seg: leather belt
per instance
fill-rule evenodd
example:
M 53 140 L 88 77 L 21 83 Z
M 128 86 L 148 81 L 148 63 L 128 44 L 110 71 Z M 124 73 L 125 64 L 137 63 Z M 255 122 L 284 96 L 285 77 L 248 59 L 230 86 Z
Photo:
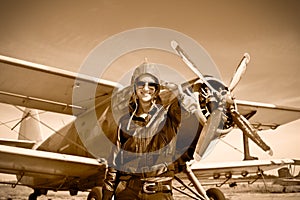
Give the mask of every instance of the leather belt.
M 133 178 L 127 181 L 127 187 L 137 191 L 141 191 L 144 193 L 148 194 L 152 194 L 160 192 L 171 192 L 172 190 L 172 182 L 171 180 L 165 181 L 158 181 L 152 182 L 154 181 L 149 181 Z
M 142 191 L 145 193 L 149 194 L 153 194 L 159 192 L 170 192 L 172 191 L 172 187 L 170 183 L 166 183 L 158 182 L 159 183 L 151 182 L 145 182 L 143 185 Z

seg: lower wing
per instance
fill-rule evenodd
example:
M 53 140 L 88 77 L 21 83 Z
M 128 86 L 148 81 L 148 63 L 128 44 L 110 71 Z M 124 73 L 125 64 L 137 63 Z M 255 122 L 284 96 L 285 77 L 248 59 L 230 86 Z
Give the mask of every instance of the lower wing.
M 70 189 L 70 187 L 75 187 L 80 190 L 84 190 L 92 188 L 91 186 L 99 185 L 103 180 L 105 175 L 106 165 L 104 162 L 99 162 L 95 159 L 77 156 L 63 154 L 27 149 L 3 145 L 0 145 L 0 173 L 13 174 L 18 175 L 18 182 L 29 187 L 35 187 L 60 190 Z

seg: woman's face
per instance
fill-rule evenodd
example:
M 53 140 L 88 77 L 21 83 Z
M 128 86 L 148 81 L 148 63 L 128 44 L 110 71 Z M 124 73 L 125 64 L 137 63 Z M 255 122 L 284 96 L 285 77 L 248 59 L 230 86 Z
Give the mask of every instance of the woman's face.
M 155 92 L 157 89 L 157 85 L 155 82 L 154 78 L 150 76 L 144 76 L 140 78 L 136 81 L 136 93 L 140 103 L 144 103 L 149 102 L 154 98 L 156 93 Z

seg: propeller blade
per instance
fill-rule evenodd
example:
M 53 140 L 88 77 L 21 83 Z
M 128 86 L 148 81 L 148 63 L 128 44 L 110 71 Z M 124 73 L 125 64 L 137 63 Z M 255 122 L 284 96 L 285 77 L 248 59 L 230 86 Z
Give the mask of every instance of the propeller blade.
M 218 131 L 217 131 L 220 125 L 222 118 L 222 109 L 217 109 L 213 111 L 207 121 L 204 125 L 201 132 L 199 139 L 198 137 L 198 142 L 197 142 L 193 157 L 196 161 L 200 161 L 201 158 L 207 149 L 211 141 L 215 139 L 219 136 Z
M 175 51 L 182 59 L 187 66 L 200 78 L 212 92 L 217 92 L 205 78 L 202 74 L 197 68 L 196 65 L 195 65 L 184 51 L 175 40 L 172 40 L 171 42 L 171 46 Z
M 236 87 L 245 71 L 246 71 L 246 67 L 247 65 L 250 61 L 250 55 L 247 53 L 245 53 L 237 68 L 235 73 L 230 83 L 229 88 L 230 91 L 233 91 L 235 87 Z
M 235 110 L 234 109 L 231 113 L 235 124 L 241 129 L 246 136 L 247 136 L 262 149 L 267 152 L 272 156 L 273 155 L 273 151 L 271 149 L 261 138 L 257 133 L 257 132 L 252 126 L 248 120 L 242 115 L 240 114 Z

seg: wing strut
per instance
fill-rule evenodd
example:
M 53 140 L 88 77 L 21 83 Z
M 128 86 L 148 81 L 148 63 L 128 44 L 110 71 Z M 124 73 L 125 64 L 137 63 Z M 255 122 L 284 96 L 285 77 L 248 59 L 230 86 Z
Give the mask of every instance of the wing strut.
M 201 198 L 201 199 L 205 200 L 209 200 L 210 199 L 207 195 L 205 190 L 193 172 L 190 166 L 190 164 L 186 163 L 186 173 L 189 179 L 192 183 L 196 190 L 199 194 Z
M 255 157 L 250 155 L 249 142 L 249 137 L 245 134 L 243 132 L 243 138 L 244 154 L 244 161 L 247 160 L 258 160 L 258 157 Z
M 20 182 L 25 174 L 24 171 L 23 173 L 22 171 L 20 176 L 17 176 L 17 182 L 12 184 L 11 187 L 14 188 L 18 185 L 19 185 Z
M 175 180 L 179 182 L 184 188 L 184 189 L 183 188 L 182 190 L 180 186 L 179 189 L 174 187 L 173 189 L 193 199 L 199 200 L 198 199 L 200 198 L 202 197 L 198 194 L 198 193 L 193 190 L 187 185 L 179 178 L 176 176 L 174 176 Z M 192 193 L 197 197 L 195 197 L 185 192 L 182 191 L 185 189 L 189 189 L 188 190 Z

